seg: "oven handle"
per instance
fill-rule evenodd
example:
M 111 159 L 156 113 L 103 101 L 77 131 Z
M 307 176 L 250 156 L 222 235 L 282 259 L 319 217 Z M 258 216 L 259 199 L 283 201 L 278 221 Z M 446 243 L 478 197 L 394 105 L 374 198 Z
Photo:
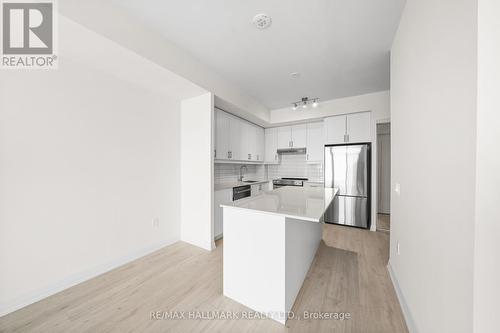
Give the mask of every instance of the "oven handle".
M 246 189 L 242 190 L 234 190 L 235 195 L 236 194 L 239 194 L 247 192 L 251 192 L 251 189 Z

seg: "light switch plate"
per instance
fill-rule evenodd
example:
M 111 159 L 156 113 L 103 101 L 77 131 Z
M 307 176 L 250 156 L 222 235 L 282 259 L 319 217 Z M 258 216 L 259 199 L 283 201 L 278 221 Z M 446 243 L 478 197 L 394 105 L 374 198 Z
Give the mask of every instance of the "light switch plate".
M 396 183 L 394 189 L 394 190 L 398 197 L 399 196 L 400 196 L 401 191 L 400 188 L 400 184 L 398 183 Z

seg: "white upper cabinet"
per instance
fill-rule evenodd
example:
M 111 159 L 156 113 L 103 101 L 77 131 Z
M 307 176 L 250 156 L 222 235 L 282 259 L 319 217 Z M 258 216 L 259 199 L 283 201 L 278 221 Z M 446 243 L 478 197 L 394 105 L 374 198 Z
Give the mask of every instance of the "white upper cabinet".
M 229 146 L 228 141 L 229 143 L 229 115 L 226 113 L 216 109 L 215 112 L 215 136 L 214 159 L 228 159 Z
M 247 129 L 247 133 L 243 137 L 243 139 L 246 143 L 246 149 L 245 154 L 246 160 L 251 161 L 258 161 L 260 139 L 259 138 L 260 130 L 259 132 L 260 127 L 250 123 L 246 123 Z
M 278 134 L 277 132 L 278 140 L 278 149 L 297 148 L 305 148 L 307 143 L 307 132 L 305 123 L 300 125 L 286 126 L 277 128 Z
M 312 123 L 307 123 L 307 142 L 306 161 L 309 163 L 322 163 L 324 158 L 324 122 L 316 122 Z
M 326 141 L 327 144 L 338 144 L 345 143 L 346 133 L 347 115 L 341 115 L 339 116 L 330 117 L 325 119 Z
M 256 126 L 257 130 L 257 156 L 256 160 L 260 162 L 264 162 L 265 150 L 265 135 L 264 128 L 263 128 Z
M 347 119 L 347 139 L 349 143 L 371 142 L 371 112 L 363 112 L 361 113 L 348 114 Z
M 241 160 L 243 154 L 241 148 L 241 144 L 243 140 L 242 137 L 242 122 L 239 118 L 229 115 L 229 138 L 228 147 L 229 145 L 228 158 L 230 160 Z
M 264 129 L 247 121 L 217 109 L 215 111 L 215 142 L 214 153 L 215 159 L 220 160 L 248 161 L 257 162 L 263 162 L 264 158 Z
M 267 163 L 278 163 L 279 161 L 277 152 L 278 146 L 278 128 L 266 128 L 265 131 L 265 154 L 264 161 Z
M 301 124 L 299 125 L 295 125 L 291 126 L 291 147 L 294 148 L 305 148 L 307 144 L 307 129 L 306 124 Z
M 277 130 L 277 137 L 278 149 L 283 149 L 290 148 L 292 140 L 291 135 L 291 127 L 289 126 L 285 126 L 283 127 L 278 127 Z
M 361 113 L 356 113 L 331 117 L 325 119 L 326 137 L 326 144 L 358 143 L 365 142 L 371 142 L 371 112 L 359 112 Z
M 255 145 L 253 141 L 255 140 L 255 131 L 253 130 L 253 126 L 249 123 L 242 121 L 240 125 L 240 132 L 239 134 L 241 138 L 240 141 L 240 150 L 241 154 L 239 160 L 252 160 L 252 152 Z

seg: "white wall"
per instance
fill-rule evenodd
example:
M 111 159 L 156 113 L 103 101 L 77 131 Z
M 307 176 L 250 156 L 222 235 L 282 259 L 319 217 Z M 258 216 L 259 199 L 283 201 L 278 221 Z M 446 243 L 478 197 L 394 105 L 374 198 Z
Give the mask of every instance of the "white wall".
M 178 240 L 180 236 L 180 99 L 198 94 L 203 90 L 172 75 L 168 71 L 61 16 L 59 22 L 59 70 L 1 71 L 0 83 L 0 315 L 16 309 Z M 153 218 L 159 218 L 159 227 L 153 227 Z
M 401 196 L 392 195 L 391 240 L 390 264 L 395 281 L 399 287 L 411 332 L 472 332 L 472 298 L 474 219 L 476 112 L 476 0 L 455 1 L 408 0 L 393 44 L 391 56 L 391 95 L 392 183 L 401 183 Z M 400 242 L 400 256 L 396 252 L 396 242 Z
M 213 211 L 213 134 L 212 127 L 214 115 L 214 99 L 211 92 L 203 95 L 183 100 L 181 104 L 181 206 L 181 240 L 208 250 L 215 248 L 214 242 Z
M 500 85 L 500 45 L 499 41 L 500 31 L 500 2 L 496 0 L 479 0 L 478 15 L 478 89 L 477 142 L 476 172 L 477 176 L 476 195 L 475 255 L 474 260 L 475 267 L 474 286 L 474 332 L 498 332 L 498 301 L 500 297 L 500 263 L 498 257 L 500 250 L 500 160 L 499 150 L 500 138 L 500 103 L 498 92 Z
M 212 69 L 200 62 L 194 57 L 165 38 L 153 28 L 148 26 L 148 22 L 142 21 L 119 6 L 119 1 L 99 0 L 65 0 L 59 2 L 59 9 L 63 14 L 110 39 L 149 59 L 165 68 L 175 72 L 183 77 L 212 92 L 225 102 L 222 106 L 227 106 L 226 110 L 234 112 L 244 117 L 256 122 L 269 120 L 269 110 L 234 84 L 218 74 Z
M 270 112 L 270 124 L 273 125 L 297 121 L 301 121 L 307 119 L 317 119 L 335 115 L 351 113 L 363 111 L 372 111 L 375 120 L 387 119 L 390 118 L 390 91 L 383 91 L 374 93 L 325 101 L 320 101 L 319 106 L 315 108 L 293 110 L 289 107 L 272 110 Z M 376 133 L 376 125 L 375 127 L 373 133 Z
M 372 221 L 371 230 L 376 230 L 377 202 L 377 160 L 377 137 L 376 133 L 377 123 L 386 122 L 390 119 L 391 115 L 390 108 L 390 92 L 388 91 L 374 93 L 326 101 L 321 101 L 317 108 L 309 108 L 305 110 L 299 109 L 294 111 L 289 107 L 270 111 L 270 121 L 272 126 L 290 123 L 323 118 L 341 114 L 345 114 L 363 111 L 371 111 L 371 115 L 372 123 L 371 127 L 372 141 L 372 201 Z

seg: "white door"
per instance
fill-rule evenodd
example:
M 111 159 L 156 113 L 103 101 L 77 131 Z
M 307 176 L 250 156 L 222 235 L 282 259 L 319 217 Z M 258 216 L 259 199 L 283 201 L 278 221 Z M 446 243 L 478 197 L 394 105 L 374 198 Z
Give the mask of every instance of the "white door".
M 277 149 L 278 145 L 277 140 L 277 128 L 266 128 L 265 131 L 265 162 L 268 163 L 277 163 L 278 161 Z
M 312 123 L 307 123 L 307 141 L 306 162 L 316 162 L 320 163 L 323 162 L 324 154 L 324 122 L 316 122 Z
M 348 143 L 358 143 L 371 142 L 371 118 L 370 112 L 364 112 L 360 113 L 349 114 L 347 117 L 347 127 Z
M 295 125 L 291 126 L 291 135 L 292 147 L 295 148 L 305 148 L 307 144 L 307 132 L 305 123 L 300 125 Z
M 290 126 L 287 126 L 283 127 L 278 127 L 277 129 L 278 143 L 278 149 L 284 149 L 291 148 L 291 139 L 292 141 L 291 134 L 291 128 Z
M 228 159 L 229 144 L 229 137 L 230 133 L 229 124 L 229 118 L 228 114 L 222 111 L 215 109 L 215 121 L 216 125 L 215 132 L 215 150 L 214 154 L 216 159 Z
M 326 144 L 340 144 L 345 143 L 347 118 L 346 115 L 342 115 L 338 116 L 330 117 L 325 119 Z
M 390 179 L 391 169 L 390 134 L 378 134 L 377 137 L 377 154 L 378 166 L 377 170 L 378 178 L 378 212 L 385 214 L 390 214 L 390 205 L 391 183 Z

